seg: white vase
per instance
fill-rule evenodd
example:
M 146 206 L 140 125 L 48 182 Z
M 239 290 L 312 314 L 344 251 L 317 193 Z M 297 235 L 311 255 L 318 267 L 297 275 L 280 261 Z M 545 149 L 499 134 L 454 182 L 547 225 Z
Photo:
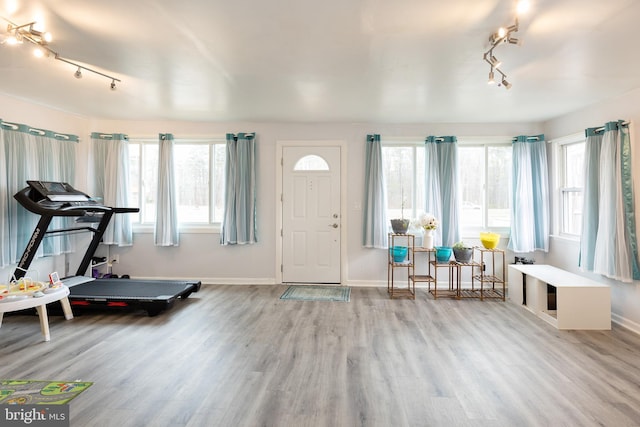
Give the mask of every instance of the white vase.
M 429 249 L 433 249 L 434 245 L 433 244 L 433 230 L 426 230 L 424 231 L 423 242 L 423 247 Z

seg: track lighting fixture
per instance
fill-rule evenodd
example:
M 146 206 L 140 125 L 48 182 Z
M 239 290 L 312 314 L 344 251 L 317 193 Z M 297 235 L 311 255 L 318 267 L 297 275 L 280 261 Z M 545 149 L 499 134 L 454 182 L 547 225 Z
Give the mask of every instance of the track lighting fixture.
M 33 37 L 38 39 L 40 40 L 40 44 L 47 44 L 51 42 L 53 38 L 52 37 L 51 33 L 47 32 L 43 32 L 33 29 L 35 22 L 30 24 L 30 27 L 29 32 Z
M 506 76 L 499 68 L 502 64 L 494 55 L 493 51 L 498 46 L 503 43 L 516 45 L 520 46 L 522 43 L 520 39 L 511 36 L 519 30 L 519 23 L 518 16 L 529 9 L 529 0 L 518 0 L 516 7 L 517 13 L 515 19 L 515 23 L 507 27 L 501 27 L 494 33 L 489 36 L 490 48 L 483 54 L 483 60 L 489 64 L 491 68 L 489 75 L 489 84 L 495 83 L 494 76 L 494 70 L 500 73 L 502 77 L 501 82 L 498 86 L 503 86 L 507 89 L 511 88 L 513 85 L 506 80 Z
M 71 65 L 78 68 L 74 74 L 77 79 L 82 78 L 82 69 L 104 77 L 111 80 L 111 89 L 115 91 L 116 83 L 122 81 L 119 79 L 75 62 L 71 60 L 61 57 L 59 53 L 50 48 L 48 45 L 53 39 L 50 33 L 34 29 L 36 21 L 22 25 L 18 25 L 1 16 L 0 18 L 8 23 L 7 30 L 8 35 L 4 42 L 9 45 L 22 44 L 25 40 L 35 46 L 34 55 L 40 57 L 53 55 L 54 59 Z
M 495 84 L 495 77 L 493 69 L 493 67 L 490 71 L 488 80 L 488 84 L 491 85 Z
M 507 42 L 511 44 L 514 44 L 520 46 L 522 45 L 522 40 L 515 38 L 509 37 L 508 39 L 507 37 Z
M 8 23 L 7 30 L 9 34 L 8 44 L 14 44 L 21 43 L 25 39 L 30 42 L 39 45 L 45 45 L 52 41 L 52 37 L 50 33 L 37 30 L 33 27 L 36 23 L 35 21 L 19 26 L 5 19 Z
M 488 84 L 491 85 L 497 84 L 496 83 L 495 75 L 494 71 L 500 74 L 501 78 L 500 82 L 496 85 L 505 87 L 507 90 L 511 88 L 512 84 L 506 80 L 506 74 L 502 71 L 500 69 L 496 69 L 492 68 L 489 73 Z
M 502 64 L 496 57 L 495 58 L 491 52 L 488 61 L 492 67 L 493 68 L 499 68 Z

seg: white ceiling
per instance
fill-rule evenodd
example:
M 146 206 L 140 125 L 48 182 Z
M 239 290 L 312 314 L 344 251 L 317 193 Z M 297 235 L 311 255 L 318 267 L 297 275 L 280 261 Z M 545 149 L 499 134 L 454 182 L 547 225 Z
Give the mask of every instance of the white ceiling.
M 514 0 L 184 0 L 5 0 L 0 15 L 20 25 L 36 20 L 55 37 L 50 46 L 62 56 L 123 80 L 114 91 L 109 90 L 110 80 L 85 72 L 81 80 L 73 78 L 75 67 L 53 59 L 35 59 L 29 45 L 16 46 L 0 45 L 0 92 L 81 115 L 104 119 L 225 121 L 386 122 L 410 123 L 439 122 L 500 122 L 543 121 L 640 87 L 640 57 L 634 49 L 640 38 L 640 0 L 533 0 L 530 12 L 520 20 L 519 38 L 525 40 L 523 46 L 501 45 L 496 50 L 513 89 L 486 85 L 489 67 L 481 58 L 489 45 L 488 36 L 499 27 L 514 24 Z

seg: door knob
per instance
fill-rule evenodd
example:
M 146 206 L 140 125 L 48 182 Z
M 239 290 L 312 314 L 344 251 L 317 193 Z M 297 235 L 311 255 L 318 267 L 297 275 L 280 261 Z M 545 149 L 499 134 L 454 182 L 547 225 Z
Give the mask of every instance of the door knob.
M 338 228 L 339 225 L 336 223 L 332 224 L 328 226 L 335 228 Z

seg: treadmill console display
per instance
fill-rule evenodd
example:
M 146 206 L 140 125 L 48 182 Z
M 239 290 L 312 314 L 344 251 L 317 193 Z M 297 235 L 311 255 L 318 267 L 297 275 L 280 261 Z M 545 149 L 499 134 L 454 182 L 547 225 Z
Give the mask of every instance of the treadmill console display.
M 62 182 L 42 181 L 27 181 L 27 182 L 31 189 L 35 191 L 40 197 L 40 199 L 46 199 L 52 202 L 85 202 L 89 200 L 88 196 L 82 192 L 75 189 L 67 183 Z

